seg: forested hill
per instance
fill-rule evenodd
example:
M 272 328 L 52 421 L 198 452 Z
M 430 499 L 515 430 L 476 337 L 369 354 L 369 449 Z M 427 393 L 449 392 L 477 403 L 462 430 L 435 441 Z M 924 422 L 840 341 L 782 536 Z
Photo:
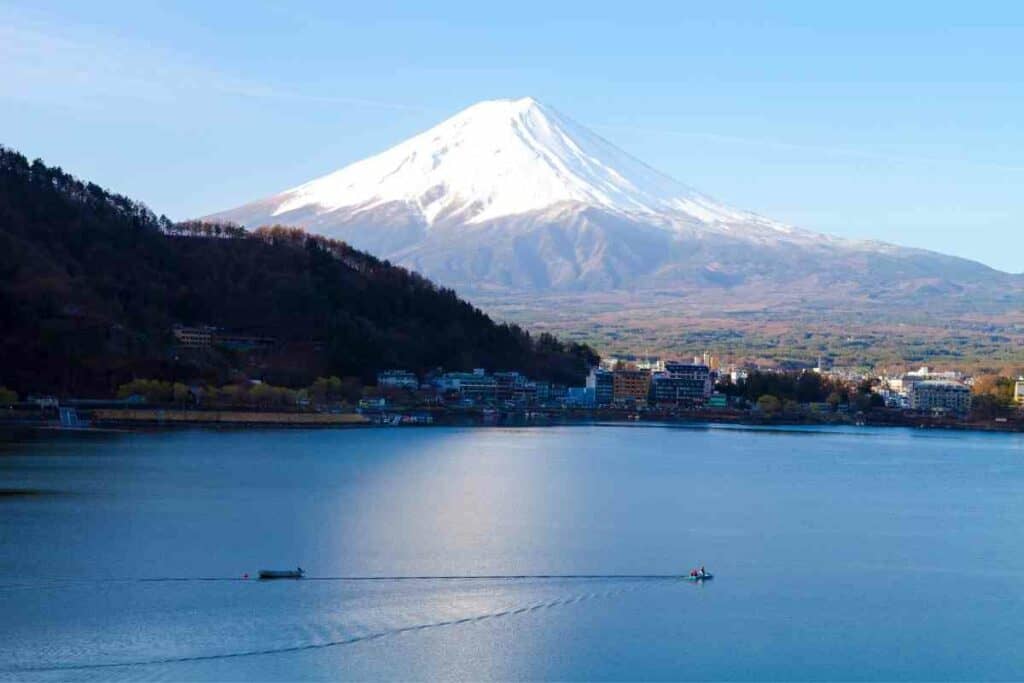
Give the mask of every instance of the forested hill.
M 110 395 L 116 386 L 135 377 L 222 382 L 242 374 L 282 384 L 304 385 L 320 373 L 371 379 L 379 369 L 395 367 L 424 372 L 432 368 L 518 370 L 538 379 L 578 383 L 596 356 L 587 346 L 563 343 L 545 334 L 535 338 L 514 325 L 499 324 L 449 290 L 438 288 L 423 277 L 336 242 L 277 227 L 249 233 L 229 226 L 175 225 L 133 201 L 0 146 L 0 382 L 24 394 L 39 393 Z M 172 330 L 175 325 L 209 325 L 236 333 L 268 336 L 276 340 L 273 350 L 255 354 L 225 352 L 185 353 L 175 347 Z

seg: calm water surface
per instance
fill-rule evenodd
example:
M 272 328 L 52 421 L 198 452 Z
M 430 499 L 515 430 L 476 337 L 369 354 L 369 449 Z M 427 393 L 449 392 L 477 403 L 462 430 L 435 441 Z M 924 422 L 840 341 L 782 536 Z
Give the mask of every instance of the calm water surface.
M 38 437 L 0 442 L 0 680 L 537 679 L 1024 679 L 1024 437 L 871 429 L 755 430 L 637 425 L 528 429 L 459 429 L 202 431 Z M 262 567 L 292 567 L 300 563 L 310 580 L 262 583 L 241 577 Z M 702 562 L 718 575 L 701 586 L 670 578 Z M 339 577 L 438 577 L 486 577 L 359 580 Z

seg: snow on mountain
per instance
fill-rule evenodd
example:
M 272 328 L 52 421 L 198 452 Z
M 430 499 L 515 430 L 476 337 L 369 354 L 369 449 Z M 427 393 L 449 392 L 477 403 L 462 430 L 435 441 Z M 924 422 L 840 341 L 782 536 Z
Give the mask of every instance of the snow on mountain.
M 874 242 L 856 242 L 796 229 L 744 211 L 732 209 L 655 170 L 559 112 L 530 98 L 481 102 L 382 153 L 268 198 L 208 217 L 238 222 L 248 227 L 274 223 L 298 225 L 419 270 L 447 285 L 470 290 L 591 291 L 645 287 L 669 288 L 732 287 L 757 282 L 775 286 L 799 280 L 812 289 L 839 283 L 863 290 L 887 281 L 900 284 L 970 279 L 988 268 L 965 260 Z
M 627 214 L 683 215 L 705 223 L 751 222 L 785 231 L 786 227 L 746 212 L 731 209 L 640 162 L 591 131 L 536 100 L 528 98 L 485 101 L 472 106 L 432 128 L 384 152 L 284 192 L 272 199 L 270 217 L 311 210 L 319 215 L 341 210 L 367 211 L 395 201 L 413 207 L 428 226 L 440 219 L 479 223 L 496 218 L 527 213 L 567 201 Z
M 313 205 L 323 212 L 349 207 L 371 208 L 392 200 L 407 202 L 419 210 L 429 225 L 440 216 L 459 216 L 470 223 L 542 209 L 560 202 L 578 202 L 625 212 L 654 213 L 683 210 L 710 220 L 735 217 L 730 211 L 634 159 L 590 131 L 531 98 L 480 102 L 429 130 L 380 154 L 285 192 L 275 215 Z

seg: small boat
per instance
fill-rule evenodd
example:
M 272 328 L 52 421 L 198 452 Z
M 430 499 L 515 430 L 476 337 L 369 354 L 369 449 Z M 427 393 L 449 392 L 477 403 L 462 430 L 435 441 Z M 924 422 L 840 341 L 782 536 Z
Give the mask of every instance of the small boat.
M 267 580 L 270 579 L 299 579 L 303 577 L 305 571 L 300 568 L 296 568 L 295 570 L 267 570 L 263 569 L 259 570 L 258 575 L 259 579 Z
M 702 574 L 688 575 L 684 578 L 690 581 L 699 582 L 713 579 L 714 575 L 710 573 L 706 572 Z

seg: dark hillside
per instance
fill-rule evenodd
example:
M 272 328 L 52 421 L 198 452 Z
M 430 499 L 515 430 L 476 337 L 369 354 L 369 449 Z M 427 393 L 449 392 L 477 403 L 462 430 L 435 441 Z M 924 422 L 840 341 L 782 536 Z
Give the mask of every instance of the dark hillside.
M 176 226 L 136 202 L 0 147 L 0 382 L 23 393 L 110 394 L 117 385 L 134 377 L 222 380 L 240 372 L 298 386 L 325 372 L 371 378 L 380 368 L 399 367 L 422 372 L 440 366 L 450 369 L 516 369 L 536 378 L 567 382 L 580 382 L 594 354 L 588 347 L 564 344 L 545 334 L 536 339 L 516 326 L 498 324 L 449 290 L 438 288 L 426 279 L 337 242 L 311 237 L 297 230 L 274 228 L 247 233 L 231 226 L 194 224 Z M 183 352 L 175 347 L 171 331 L 174 325 L 213 325 L 232 332 L 271 337 L 276 341 L 273 352 Z

